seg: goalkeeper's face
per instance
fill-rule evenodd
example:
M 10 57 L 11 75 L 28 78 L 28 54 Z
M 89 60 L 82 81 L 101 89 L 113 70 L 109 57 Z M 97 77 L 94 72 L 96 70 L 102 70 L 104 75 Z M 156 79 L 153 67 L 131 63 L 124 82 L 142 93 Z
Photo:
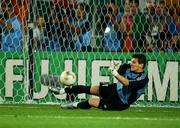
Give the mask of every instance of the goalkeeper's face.
M 143 69 L 143 64 L 139 64 L 138 59 L 136 58 L 132 58 L 130 63 L 131 67 L 131 71 L 137 72 L 141 72 L 145 69 Z

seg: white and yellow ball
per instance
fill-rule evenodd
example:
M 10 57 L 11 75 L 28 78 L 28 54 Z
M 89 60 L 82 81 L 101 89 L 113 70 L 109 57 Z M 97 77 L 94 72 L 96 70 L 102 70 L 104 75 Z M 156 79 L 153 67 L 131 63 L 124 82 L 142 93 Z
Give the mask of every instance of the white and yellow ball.
M 60 80 L 61 84 L 63 84 L 65 86 L 70 86 L 75 84 L 76 80 L 76 76 L 74 72 L 72 71 L 63 71 L 60 76 Z

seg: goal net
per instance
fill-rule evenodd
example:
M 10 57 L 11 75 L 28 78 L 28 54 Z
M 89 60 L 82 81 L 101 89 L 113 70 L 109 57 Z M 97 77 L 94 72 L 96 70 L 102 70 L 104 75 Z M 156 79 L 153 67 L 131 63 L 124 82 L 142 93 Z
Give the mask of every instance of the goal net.
M 0 54 L 0 103 L 10 103 L 57 104 L 78 100 L 82 100 L 90 96 L 84 94 L 74 95 L 56 95 L 50 92 L 47 86 L 41 85 L 41 75 L 46 74 L 59 76 L 65 70 L 75 71 L 77 78 L 76 84 L 88 86 L 92 85 L 98 85 L 101 83 L 112 83 L 118 81 L 108 73 L 108 67 L 111 60 L 117 61 L 121 64 L 130 61 L 132 53 L 144 53 L 148 59 L 148 63 L 146 69 L 148 73 L 149 81 L 145 94 L 133 105 L 138 106 L 168 106 L 179 107 L 180 105 L 180 52 L 180 14 L 180 1 L 156 0 L 105 0 L 103 1 L 93 0 L 6 0 L 0 0 L 0 44 L 1 49 Z

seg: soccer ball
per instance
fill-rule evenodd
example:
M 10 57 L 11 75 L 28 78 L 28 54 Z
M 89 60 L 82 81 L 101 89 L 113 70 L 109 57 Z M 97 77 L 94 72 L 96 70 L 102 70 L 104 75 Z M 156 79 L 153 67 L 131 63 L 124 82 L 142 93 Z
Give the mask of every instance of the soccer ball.
M 70 86 L 75 84 L 76 80 L 76 76 L 74 72 L 70 71 L 63 71 L 60 76 L 60 80 L 61 84 L 63 84 L 65 86 Z

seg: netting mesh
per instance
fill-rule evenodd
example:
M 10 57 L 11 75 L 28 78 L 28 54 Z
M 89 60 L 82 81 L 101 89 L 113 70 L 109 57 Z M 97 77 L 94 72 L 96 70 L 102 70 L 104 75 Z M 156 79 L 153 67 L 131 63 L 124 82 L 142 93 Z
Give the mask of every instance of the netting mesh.
M 123 63 L 129 61 L 133 53 L 145 53 L 148 59 L 148 65 L 146 70 L 150 79 L 146 92 L 135 105 L 146 105 L 151 104 L 160 106 L 165 105 L 179 106 L 180 92 L 179 87 L 180 81 L 179 64 L 180 56 L 180 10 L 179 8 L 180 4 L 179 0 L 109 0 L 100 1 L 96 0 L 0 0 L 1 7 L 0 10 L 0 59 L 0 103 L 27 103 L 31 100 L 31 103 L 59 103 L 83 99 L 89 96 L 84 94 L 71 96 L 67 95 L 55 95 L 49 91 L 47 87 L 41 84 L 40 77 L 43 74 L 60 75 L 63 70 L 71 70 L 75 72 L 77 76 L 77 84 L 84 85 L 97 84 L 107 82 L 112 82 L 117 81 L 109 75 L 107 70 L 110 60 L 117 60 Z

